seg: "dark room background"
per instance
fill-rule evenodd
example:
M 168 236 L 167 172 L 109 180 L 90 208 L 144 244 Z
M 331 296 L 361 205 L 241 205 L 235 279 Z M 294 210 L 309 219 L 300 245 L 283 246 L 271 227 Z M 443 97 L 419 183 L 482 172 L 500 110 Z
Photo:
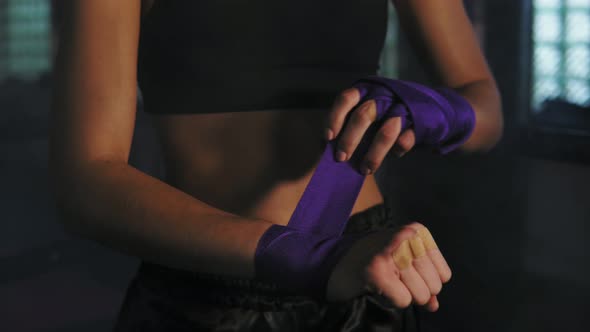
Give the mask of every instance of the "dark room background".
M 397 216 L 403 220 L 419 220 L 431 228 L 454 271 L 453 280 L 441 295 L 441 310 L 436 314 L 422 313 L 424 331 L 588 331 L 590 326 L 590 252 L 586 241 L 590 238 L 587 224 L 590 220 L 590 0 L 471 0 L 466 5 L 503 96 L 505 131 L 502 142 L 490 153 L 478 155 L 454 155 L 443 157 L 422 152 L 413 152 L 402 158 L 390 157 L 378 174 L 382 190 L 395 198 Z M 126 287 L 137 265 L 137 260 L 65 233 L 59 223 L 50 193 L 47 166 L 49 111 L 53 41 L 51 0 L 0 0 L 0 331 L 21 332 L 109 331 L 119 308 Z M 382 58 L 381 75 L 433 84 L 397 26 L 394 12 L 390 7 L 390 25 Z M 130 163 L 152 174 L 162 173 L 149 120 L 142 112 L 140 103 Z

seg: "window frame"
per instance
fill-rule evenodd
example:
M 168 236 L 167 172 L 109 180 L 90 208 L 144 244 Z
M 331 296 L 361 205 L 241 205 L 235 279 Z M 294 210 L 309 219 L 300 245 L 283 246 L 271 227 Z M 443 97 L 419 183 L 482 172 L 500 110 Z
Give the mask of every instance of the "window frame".
M 568 40 L 569 22 L 567 16 L 578 13 L 590 18 L 590 7 L 586 8 L 569 7 L 568 0 L 558 0 L 561 7 L 557 8 L 545 7 L 537 8 L 533 5 L 539 0 L 532 0 L 531 26 L 532 50 L 532 66 L 534 70 L 535 61 L 534 56 L 535 48 L 544 46 L 554 48 L 559 54 L 559 59 L 557 71 L 556 75 L 546 74 L 540 74 L 536 71 L 532 71 L 533 81 L 539 77 L 547 79 L 554 79 L 558 86 L 560 97 L 567 95 L 568 81 L 573 80 L 583 81 L 585 85 L 590 85 L 590 77 L 581 76 L 577 77 L 569 71 L 568 64 L 568 51 L 575 47 L 579 46 L 587 52 L 590 52 L 590 41 L 586 40 L 579 41 L 573 40 Z M 561 33 L 556 40 L 535 40 L 535 32 L 537 14 L 556 14 L 559 22 L 559 28 Z M 566 97 L 564 100 L 573 104 L 573 102 Z M 530 97 L 534 99 L 534 88 Z M 585 102 L 590 105 L 590 99 Z M 537 111 L 541 109 L 532 109 L 532 111 Z
M 534 9 L 532 0 L 515 1 L 511 0 L 487 0 L 485 6 L 485 22 L 486 28 L 485 37 L 486 53 L 502 94 L 505 119 L 505 130 L 504 139 L 500 148 L 516 154 L 536 158 L 590 164 L 590 126 L 576 129 L 560 126 L 555 123 L 540 121 L 533 110 L 532 100 L 534 84 L 533 60 L 533 21 Z M 567 121 L 569 116 L 565 115 L 561 120 Z M 515 50 L 507 53 L 506 50 Z
M 525 0 L 528 4 L 529 10 L 522 14 L 529 16 L 524 19 L 528 24 L 527 30 L 528 40 L 526 48 L 528 80 L 527 93 L 527 122 L 521 135 L 524 139 L 525 145 L 523 146 L 525 154 L 531 156 L 560 161 L 576 162 L 586 164 L 590 164 L 590 121 L 584 121 L 584 123 L 577 126 L 569 126 L 559 124 L 561 123 L 571 123 L 576 120 L 569 114 L 560 114 L 557 118 L 549 119 L 543 117 L 544 113 L 546 114 L 553 110 L 550 108 L 538 113 L 533 109 L 534 77 L 534 17 L 535 13 L 533 0 Z

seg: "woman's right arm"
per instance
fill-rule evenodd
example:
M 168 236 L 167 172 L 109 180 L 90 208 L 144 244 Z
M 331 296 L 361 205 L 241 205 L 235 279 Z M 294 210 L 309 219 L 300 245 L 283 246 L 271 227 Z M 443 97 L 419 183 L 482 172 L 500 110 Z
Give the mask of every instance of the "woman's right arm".
M 258 242 L 271 224 L 265 221 L 242 218 L 214 208 L 128 165 L 128 158 L 135 119 L 137 54 L 141 0 L 62 0 L 64 21 L 60 30 L 60 43 L 55 66 L 56 82 L 53 101 L 50 164 L 56 197 L 64 225 L 71 231 L 145 260 L 188 270 L 240 277 L 251 277 L 255 276 L 254 259 Z M 412 234 L 398 233 L 381 233 L 379 242 L 369 236 L 355 246 L 338 263 L 328 286 L 330 298 L 337 299 L 358 295 L 363 287 L 349 276 L 365 274 L 368 280 L 381 290 L 395 303 L 405 307 L 414 296 L 396 278 L 400 275 L 392 265 L 390 245 L 382 249 L 387 243 L 398 243 Z M 426 302 L 426 295 L 418 303 Z M 422 280 L 417 276 L 409 279 Z
M 141 8 L 141 0 L 67 0 L 62 3 L 63 17 L 55 66 L 56 85 L 53 98 L 50 164 L 56 198 L 63 222 L 68 230 L 143 259 L 175 267 L 197 271 L 252 278 L 254 274 L 254 254 L 259 238 L 271 224 L 265 221 L 244 219 L 214 208 L 128 165 L 128 159 L 135 119 L 137 54 Z

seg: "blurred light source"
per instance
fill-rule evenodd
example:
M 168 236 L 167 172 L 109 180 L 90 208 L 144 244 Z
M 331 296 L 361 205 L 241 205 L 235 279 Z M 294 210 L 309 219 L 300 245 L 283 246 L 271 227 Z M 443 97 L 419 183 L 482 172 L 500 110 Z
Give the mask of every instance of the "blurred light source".
M 398 74 L 398 49 L 399 45 L 398 38 L 398 26 L 396 13 L 392 3 L 388 1 L 388 27 L 383 49 L 381 54 L 379 74 L 391 78 L 396 78 Z
M 50 4 L 48 0 L 0 0 L 0 35 L 0 48 L 0 80 L 10 76 L 22 79 L 35 79 L 50 69 L 51 43 L 50 14 Z
M 544 100 L 558 97 L 578 105 L 590 105 L 590 0 L 533 0 L 534 7 L 533 42 L 534 47 L 533 62 L 533 81 L 532 102 L 533 110 L 538 111 Z

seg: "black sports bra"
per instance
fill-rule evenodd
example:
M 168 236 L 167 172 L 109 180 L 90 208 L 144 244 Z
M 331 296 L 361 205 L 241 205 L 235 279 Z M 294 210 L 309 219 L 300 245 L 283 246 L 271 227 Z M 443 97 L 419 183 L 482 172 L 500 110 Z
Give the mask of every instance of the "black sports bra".
M 138 62 L 138 78 L 143 94 L 146 111 L 152 113 L 209 113 L 272 109 L 329 107 L 338 93 L 347 88 L 357 79 L 377 72 L 379 59 L 385 36 L 387 23 L 387 0 L 159 0 L 142 20 Z

